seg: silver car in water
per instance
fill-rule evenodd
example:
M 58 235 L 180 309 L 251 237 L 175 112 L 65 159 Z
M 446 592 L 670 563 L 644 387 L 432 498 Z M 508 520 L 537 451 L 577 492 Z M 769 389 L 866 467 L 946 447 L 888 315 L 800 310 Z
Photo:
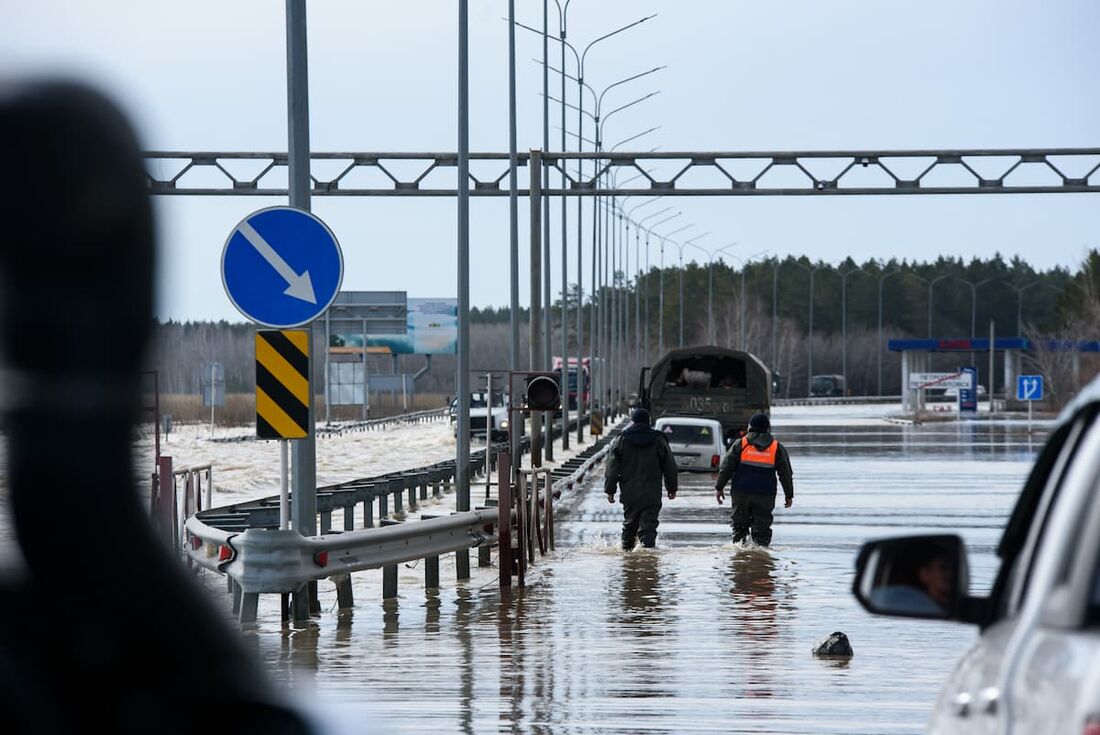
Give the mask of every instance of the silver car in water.
M 655 428 L 663 433 L 667 438 L 679 471 L 694 471 L 717 472 L 724 450 L 722 428 L 719 421 L 712 419 L 689 417 L 662 417 L 655 423 Z
M 941 692 L 928 729 L 938 735 L 1035 734 L 1100 735 L 1100 377 L 1065 410 L 1035 462 L 996 549 L 1000 564 L 989 595 L 973 595 L 968 587 L 966 547 L 957 535 L 913 536 L 867 542 L 859 554 L 853 591 L 861 603 L 873 613 L 956 621 L 978 625 L 982 632 L 976 644 L 961 657 Z

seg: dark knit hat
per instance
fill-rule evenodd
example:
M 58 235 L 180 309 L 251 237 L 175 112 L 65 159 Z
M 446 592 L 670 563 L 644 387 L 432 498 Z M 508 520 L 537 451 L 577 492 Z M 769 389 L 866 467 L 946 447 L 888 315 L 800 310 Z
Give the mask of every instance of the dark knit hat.
M 631 418 L 634 423 L 649 424 L 651 419 L 649 411 L 647 409 L 639 407 L 634 409 L 631 415 Z
M 749 419 L 749 428 L 755 431 L 766 432 L 770 431 L 770 419 L 765 413 L 756 413 Z

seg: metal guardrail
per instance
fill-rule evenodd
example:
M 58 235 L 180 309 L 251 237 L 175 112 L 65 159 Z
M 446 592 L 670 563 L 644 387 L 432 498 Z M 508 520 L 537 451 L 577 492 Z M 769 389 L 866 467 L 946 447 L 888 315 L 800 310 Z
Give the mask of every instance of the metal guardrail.
M 248 529 L 240 533 L 232 533 L 206 525 L 195 515 L 187 520 L 186 527 L 192 537 L 203 542 L 188 547 L 188 556 L 203 567 L 230 575 L 244 593 L 289 593 L 298 590 L 306 583 L 353 572 L 374 569 L 496 543 L 497 535 L 491 531 L 497 520 L 497 509 L 486 509 L 465 512 L 408 523 L 307 537 L 289 530 Z
M 383 568 L 383 597 L 397 596 L 397 564 L 424 559 L 426 587 L 439 587 L 439 556 L 464 549 L 479 548 L 479 566 L 491 566 L 489 548 L 498 543 L 499 525 L 507 516 L 515 525 L 517 511 L 490 507 L 403 523 L 406 502 L 411 510 L 428 498 L 429 489 L 435 499 L 450 491 L 456 462 L 448 460 L 424 467 L 319 488 L 317 505 L 321 536 L 309 537 L 278 529 L 278 500 L 276 496 L 195 513 L 184 522 L 184 549 L 190 563 L 227 575 L 234 598 L 234 611 L 243 623 L 255 622 L 259 594 L 300 592 L 303 585 L 330 577 L 336 583 L 340 609 L 352 607 L 351 572 Z M 580 481 L 604 455 L 610 434 L 565 463 L 569 475 L 553 479 L 552 493 Z M 498 455 L 508 447 L 505 443 L 491 444 L 489 453 L 470 456 L 470 470 L 474 475 L 492 472 Z M 343 531 L 333 531 L 333 513 L 342 517 Z M 528 451 L 530 438 L 523 437 L 521 450 Z M 358 507 L 363 528 L 356 528 Z M 552 540 L 552 530 L 543 534 Z
M 321 426 L 317 426 L 316 430 L 319 436 L 341 435 L 345 433 L 380 429 L 395 425 L 425 423 L 440 421 L 447 418 L 447 406 L 435 409 L 431 409 L 360 421 L 350 422 Z
M 773 406 L 806 406 L 839 405 L 866 405 L 900 403 L 901 399 L 900 395 L 894 396 L 849 396 L 776 399 L 771 400 Z
M 441 421 L 447 418 L 447 407 L 443 407 L 436 409 L 432 409 L 352 422 L 343 422 L 326 425 L 317 425 L 316 432 L 319 437 L 336 436 L 351 432 L 379 430 L 396 425 L 426 423 Z M 235 436 L 217 437 L 210 439 L 216 443 L 230 443 L 256 441 L 256 437 L 252 434 L 243 434 Z

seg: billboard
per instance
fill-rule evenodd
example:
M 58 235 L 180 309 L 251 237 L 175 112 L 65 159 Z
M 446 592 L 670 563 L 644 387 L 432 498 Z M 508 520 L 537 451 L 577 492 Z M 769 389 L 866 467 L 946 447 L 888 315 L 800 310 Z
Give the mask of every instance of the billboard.
M 367 352 L 373 354 L 457 354 L 457 298 L 407 298 L 406 327 L 404 334 L 367 334 L 365 339 Z M 352 348 L 360 352 L 365 344 L 363 334 L 343 333 L 330 335 L 330 348 Z

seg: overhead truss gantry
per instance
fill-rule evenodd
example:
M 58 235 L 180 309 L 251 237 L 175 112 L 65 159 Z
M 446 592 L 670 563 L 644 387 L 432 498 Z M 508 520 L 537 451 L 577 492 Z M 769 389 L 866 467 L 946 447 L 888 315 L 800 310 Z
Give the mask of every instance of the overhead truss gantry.
M 1100 191 L 1100 148 L 1052 148 L 1040 149 L 922 150 L 874 151 L 540 153 L 544 166 L 565 176 L 565 188 L 541 188 L 543 196 L 777 196 L 998 194 L 1029 193 L 1079 193 Z M 458 161 L 456 153 L 311 153 L 312 196 L 457 196 L 455 173 Z M 287 154 L 280 152 L 199 152 L 159 151 L 145 153 L 151 193 L 161 195 L 203 195 L 286 196 Z M 509 196 L 507 180 L 509 159 L 508 153 L 472 153 L 469 190 L 474 197 Z M 519 163 L 527 167 L 531 154 L 519 154 Z M 520 193 L 526 195 L 530 188 L 524 182 Z M 616 186 L 627 177 L 633 181 Z

